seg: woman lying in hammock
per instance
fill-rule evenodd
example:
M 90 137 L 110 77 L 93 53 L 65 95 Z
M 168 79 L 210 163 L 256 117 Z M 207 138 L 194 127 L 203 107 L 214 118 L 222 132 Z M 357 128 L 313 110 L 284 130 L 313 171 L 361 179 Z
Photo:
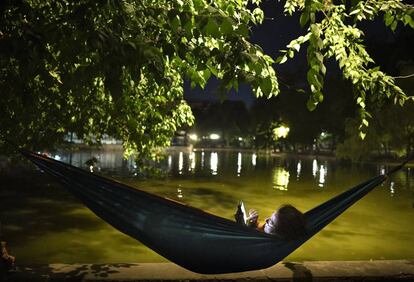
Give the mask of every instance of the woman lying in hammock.
M 258 218 L 259 216 L 257 211 L 252 208 L 249 212 L 249 216 L 246 223 L 247 226 L 255 228 L 266 233 L 272 234 L 276 234 L 284 238 L 289 240 L 296 239 L 306 234 L 306 224 L 303 213 L 302 213 L 294 207 L 290 205 L 282 205 L 279 209 L 275 211 L 272 215 L 263 222 L 259 223 Z

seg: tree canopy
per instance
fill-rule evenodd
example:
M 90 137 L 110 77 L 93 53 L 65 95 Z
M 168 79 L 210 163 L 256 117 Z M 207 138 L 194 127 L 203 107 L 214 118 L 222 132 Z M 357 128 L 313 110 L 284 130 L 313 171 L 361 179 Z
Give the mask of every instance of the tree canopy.
M 87 140 L 93 138 L 99 141 L 104 133 L 123 140 L 128 153 L 150 154 L 151 148 L 166 145 L 177 127 L 194 122 L 189 106 L 183 101 L 183 79 L 190 79 L 192 84 L 203 87 L 212 75 L 222 79 L 227 88 L 237 88 L 239 81 L 249 81 L 257 95 L 278 93 L 277 80 L 271 64 L 273 60 L 262 52 L 261 48 L 248 42 L 249 25 L 260 22 L 263 16 L 261 9 L 250 10 L 245 1 L 151 1 L 84 1 L 2 1 L 0 5 L 0 87 L 2 91 L 0 103 L 3 112 L 0 122 L 3 135 L 21 145 L 35 146 L 57 143 L 65 132 L 74 132 Z
M 277 95 L 280 90 L 273 65 L 275 61 L 249 40 L 251 26 L 263 22 L 264 12 L 260 7 L 260 0 L 182 0 L 172 1 L 162 0 L 124 1 L 106 0 L 55 1 L 49 0 L 5 0 L 0 2 L 0 106 L 2 110 L 0 117 L 0 130 L 3 137 L 23 146 L 35 148 L 59 143 L 65 133 L 73 132 L 90 142 L 99 141 L 105 133 L 123 140 L 126 153 L 150 156 L 154 147 L 167 145 L 177 127 L 193 123 L 192 111 L 183 99 L 183 80 L 189 80 L 192 86 L 204 87 L 211 76 L 221 80 L 225 88 L 237 90 L 240 83 L 249 83 L 255 95 L 269 97 Z M 382 16 L 387 26 L 394 30 L 399 23 L 413 27 L 414 8 L 400 0 L 343 1 L 323 0 L 288 0 L 284 3 L 286 15 L 301 13 L 300 22 L 306 33 L 291 42 L 276 62 L 283 63 L 300 51 L 301 46 L 306 45 L 309 66 L 308 77 L 310 97 L 307 104 L 310 110 L 323 100 L 322 87 L 326 70 L 324 59 L 335 58 L 345 78 L 353 83 L 355 90 L 355 101 L 360 107 L 362 126 L 368 126 L 366 103 L 385 98 L 393 98 L 402 105 L 408 97 L 395 84 L 394 79 L 373 66 L 373 61 L 363 46 L 363 34 L 358 27 L 359 22 Z

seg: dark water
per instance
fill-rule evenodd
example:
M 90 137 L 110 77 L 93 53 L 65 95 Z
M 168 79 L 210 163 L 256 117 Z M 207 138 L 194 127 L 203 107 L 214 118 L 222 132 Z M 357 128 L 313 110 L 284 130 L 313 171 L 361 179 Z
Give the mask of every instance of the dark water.
M 247 208 L 256 208 L 263 219 L 281 204 L 289 203 L 305 211 L 357 184 L 389 169 L 386 165 L 345 166 L 322 158 L 282 158 L 258 155 L 246 152 L 229 152 L 199 151 L 188 153 L 171 153 L 160 166 L 168 172 L 168 177 L 155 180 L 138 180 L 134 175 L 134 161 L 124 161 L 120 152 L 100 152 L 96 151 L 56 155 L 60 160 L 84 167 L 84 161 L 94 156 L 99 160 L 93 170 L 141 189 L 177 200 L 227 218 L 232 218 L 238 201 L 243 199 Z M 9 176 L 2 180 L 0 218 L 3 223 L 3 235 L 9 242 L 11 250 L 21 263 L 105 263 L 128 262 L 158 262 L 166 260 L 138 242 L 119 232 L 98 218 L 70 195 L 50 177 L 34 169 L 22 175 Z M 414 169 L 407 168 L 399 172 L 352 207 L 318 234 L 285 259 L 295 261 L 308 260 L 356 260 L 379 259 L 414 259 Z

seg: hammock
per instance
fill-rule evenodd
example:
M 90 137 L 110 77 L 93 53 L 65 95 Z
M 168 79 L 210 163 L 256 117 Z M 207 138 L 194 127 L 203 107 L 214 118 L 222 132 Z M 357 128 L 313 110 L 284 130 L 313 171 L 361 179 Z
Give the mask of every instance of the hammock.
M 44 156 L 21 149 L 21 153 L 44 171 L 54 176 L 65 185 L 67 189 L 83 202 L 90 209 L 98 216 L 122 232 L 141 242 L 169 260 L 191 271 L 206 274 L 214 274 L 247 271 L 260 269 L 272 266 L 283 259 L 333 220 L 353 204 L 386 179 L 387 175 L 379 175 L 340 194 L 305 213 L 308 233 L 302 238 L 295 240 L 285 240 L 275 235 L 267 234 L 245 226 L 240 225 L 233 221 L 210 214 L 198 209 L 161 197 L 142 191 Z M 406 162 L 395 168 L 387 174 L 400 170 Z

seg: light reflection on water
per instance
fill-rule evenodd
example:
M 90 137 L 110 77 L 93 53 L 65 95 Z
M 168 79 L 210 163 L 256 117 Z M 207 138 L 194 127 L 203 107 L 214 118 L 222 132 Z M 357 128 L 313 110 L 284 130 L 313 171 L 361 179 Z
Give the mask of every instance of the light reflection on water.
M 93 152 L 59 153 L 60 160 L 89 169 L 83 163 L 95 156 L 99 162 L 95 165 L 104 173 L 117 176 L 119 180 L 149 192 L 175 199 L 224 217 L 232 219 L 238 201 L 243 199 L 248 208 L 256 208 L 263 219 L 281 204 L 290 203 L 304 211 L 308 210 L 347 189 L 391 168 L 386 165 L 358 166 L 342 166 L 329 160 L 305 158 L 280 158 L 246 152 L 220 152 L 206 150 L 202 151 L 170 153 L 159 165 L 168 171 L 168 178 L 159 180 L 139 180 L 133 177 L 135 163 L 132 159 L 124 161 L 120 152 Z M 8 207 L 7 216 L 10 222 L 4 226 L 14 252 L 22 263 L 64 262 L 69 263 L 152 262 L 165 261 L 160 256 L 106 224 L 71 197 L 54 196 L 56 191 L 65 193 L 64 189 L 53 186 L 49 192 L 43 191 L 41 195 L 29 189 L 33 194 L 24 202 L 18 194 L 14 198 L 7 198 L 11 203 L 4 202 L 3 208 Z M 381 187 L 377 188 L 290 256 L 287 260 L 346 260 L 369 259 L 413 259 L 414 215 L 414 172 L 408 168 L 395 174 Z M 21 212 L 31 206 L 31 214 Z
M 218 161 L 219 163 L 218 157 L 218 153 L 216 152 L 211 152 L 210 157 L 210 166 L 211 174 L 213 175 L 217 175 L 218 173 Z
M 255 166 L 256 166 L 257 159 L 257 155 L 254 153 L 252 153 L 252 165 Z
M 183 157 L 183 152 L 179 152 L 178 168 L 178 173 L 181 174 L 183 173 L 184 160 Z
M 312 163 L 312 174 L 315 178 L 318 171 L 318 163 L 316 159 L 314 159 Z
M 242 155 L 239 151 L 238 153 L 237 158 L 237 176 L 240 176 L 241 171 L 242 167 Z
M 258 157 L 256 153 L 248 152 L 227 153 L 202 150 L 204 151 L 178 152 L 169 154 L 161 164 L 164 163 L 167 171 L 170 175 L 187 175 L 187 172 L 192 174 L 199 173 L 215 176 L 222 174 L 229 175 L 229 167 L 235 166 L 235 174 L 238 178 L 244 174 L 248 175 L 254 170 L 258 162 Z M 125 171 L 134 172 L 137 167 L 133 159 L 124 160 L 119 152 L 109 152 L 94 151 L 88 152 L 63 153 L 52 155 L 56 160 L 60 160 L 73 165 L 84 167 L 93 172 L 102 170 L 106 171 Z M 272 175 L 271 178 L 273 188 L 278 190 L 285 191 L 289 190 L 289 183 L 291 174 L 296 175 L 296 181 L 300 181 L 303 173 L 303 166 L 304 160 L 298 159 L 292 164 L 296 167 L 295 171 L 289 171 L 285 164 L 275 163 L 271 168 Z M 311 174 L 316 181 L 318 187 L 323 188 L 326 184 L 328 178 L 328 171 L 330 164 L 326 161 L 322 162 L 312 158 L 311 163 Z M 378 164 L 376 174 L 385 174 L 388 168 L 385 164 Z M 396 190 L 394 180 L 388 183 L 390 196 L 394 196 Z M 94 157 L 99 161 L 95 166 L 85 166 L 85 162 Z M 409 186 L 412 181 L 408 176 L 411 172 L 410 167 L 406 168 L 407 173 L 406 181 Z M 237 158 L 224 158 L 225 154 L 235 154 Z M 205 168 L 206 155 L 210 167 Z M 220 167 L 219 165 L 221 157 L 225 163 Z M 268 157 L 266 157 L 266 165 L 268 161 Z M 304 174 L 309 175 L 309 171 Z
M 302 166 L 300 159 L 297 163 L 296 178 L 298 180 L 299 180 L 301 172 Z
M 288 189 L 289 180 L 290 174 L 288 171 L 281 167 L 275 167 L 273 170 L 273 188 L 276 189 L 283 191 L 287 191 Z
M 204 150 L 202 153 L 201 151 L 201 169 L 204 169 L 204 164 L 205 160 L 204 156 L 205 156 Z
M 196 157 L 195 152 L 191 152 L 189 155 L 189 159 L 190 163 L 189 171 L 194 171 L 196 167 Z
M 327 170 L 326 165 L 320 165 L 319 172 L 319 181 L 318 186 L 322 188 L 324 186 L 326 175 L 327 177 Z

